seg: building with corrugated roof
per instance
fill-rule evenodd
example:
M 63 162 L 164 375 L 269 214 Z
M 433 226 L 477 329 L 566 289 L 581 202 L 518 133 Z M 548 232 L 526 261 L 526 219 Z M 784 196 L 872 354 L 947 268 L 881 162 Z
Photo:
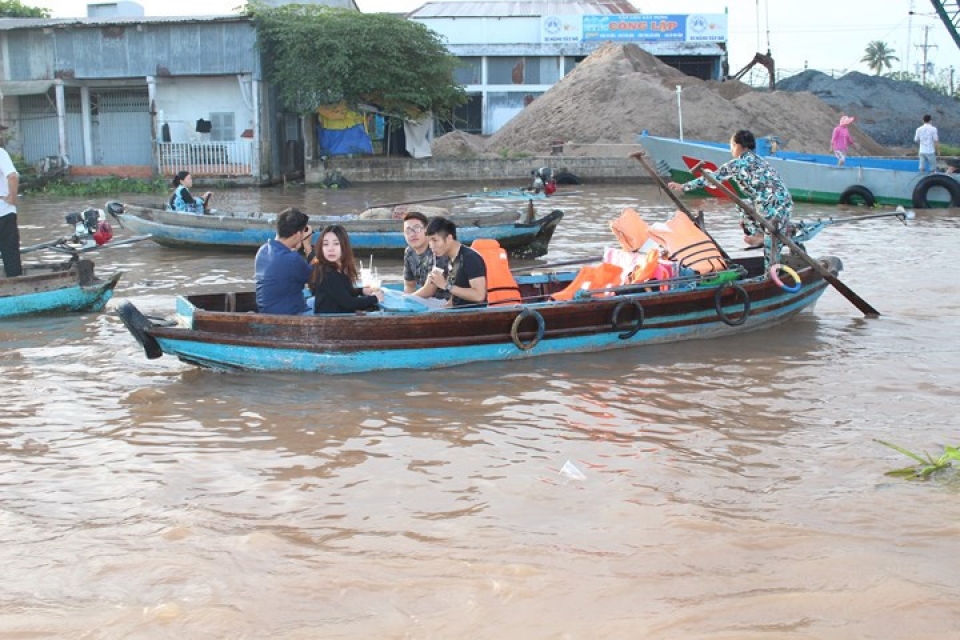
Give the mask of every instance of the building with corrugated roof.
M 576 64 L 605 42 L 611 41 L 636 44 L 684 73 L 705 79 L 723 79 L 727 69 L 726 44 L 727 37 L 726 14 L 642 14 L 626 0 L 481 0 L 474 2 L 429 2 L 408 14 L 407 18 L 423 24 L 443 37 L 450 52 L 462 60 L 463 66 L 457 71 L 457 81 L 465 87 L 470 101 L 453 114 L 453 127 L 467 132 L 491 134 L 573 69 Z
M 74 176 L 122 175 L 135 177 L 168 176 L 185 169 L 198 176 L 235 179 L 239 182 L 265 183 L 304 173 L 305 143 L 299 114 L 285 111 L 271 88 L 264 84 L 254 22 L 246 15 L 173 17 L 144 16 L 136 3 L 122 0 L 88 5 L 88 17 L 52 19 L 0 19 L 0 122 L 10 127 L 11 150 L 33 165 L 49 157 L 67 158 Z M 354 0 L 323 0 L 316 3 L 357 11 Z

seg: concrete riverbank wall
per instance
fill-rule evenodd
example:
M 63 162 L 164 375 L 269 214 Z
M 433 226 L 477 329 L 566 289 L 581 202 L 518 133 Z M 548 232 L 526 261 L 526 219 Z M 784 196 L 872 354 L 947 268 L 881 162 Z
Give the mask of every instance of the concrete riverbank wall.
M 421 159 L 388 157 L 330 158 L 325 164 L 318 162 L 305 170 L 306 185 L 322 185 L 333 173 L 338 172 L 352 183 L 386 182 L 493 181 L 525 182 L 530 180 L 532 170 L 541 167 L 550 167 L 555 171 L 566 171 L 575 175 L 585 183 L 608 182 L 627 182 L 648 183 L 653 181 L 637 161 L 627 157 L 591 157 L 532 156 L 521 158 L 429 158 Z

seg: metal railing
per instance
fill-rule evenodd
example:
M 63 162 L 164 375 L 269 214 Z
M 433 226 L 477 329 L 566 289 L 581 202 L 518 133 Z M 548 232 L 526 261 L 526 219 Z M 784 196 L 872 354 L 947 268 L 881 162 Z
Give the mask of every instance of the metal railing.
M 215 176 L 226 177 L 252 176 L 254 172 L 253 157 L 253 141 L 242 140 L 240 141 L 208 142 L 162 142 L 157 144 L 158 152 L 157 164 L 159 172 L 163 175 L 172 175 L 179 171 L 184 170 L 197 177 L 211 177 Z

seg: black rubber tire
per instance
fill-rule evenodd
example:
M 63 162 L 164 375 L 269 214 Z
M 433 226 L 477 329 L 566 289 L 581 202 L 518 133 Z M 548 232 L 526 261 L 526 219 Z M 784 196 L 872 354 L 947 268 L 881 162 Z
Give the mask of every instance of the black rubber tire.
M 873 207 L 875 204 L 875 197 L 869 189 L 861 185 L 854 185 L 847 188 L 840 196 L 840 204 L 847 205 L 861 205 L 867 207 Z
M 747 319 L 750 312 L 751 302 L 748 294 L 744 288 L 737 284 L 728 282 L 721 285 L 716 291 L 714 296 L 715 300 L 715 307 L 719 318 L 725 323 L 731 326 L 738 326 L 743 324 Z M 743 310 L 739 316 L 733 316 L 724 310 L 723 305 L 723 299 L 725 292 L 730 288 L 736 297 L 742 297 L 743 301 Z
M 558 185 L 581 185 L 582 181 L 579 177 L 571 172 L 562 170 L 555 173 L 554 178 Z
M 526 351 L 533 348 L 540 342 L 544 335 L 545 329 L 545 322 L 541 314 L 534 309 L 524 308 L 515 318 L 512 324 L 511 331 L 511 337 L 514 344 L 520 351 Z M 519 334 L 521 324 L 528 318 L 533 318 L 537 324 L 536 332 L 533 338 L 528 342 L 524 342 L 520 339 Z
M 147 318 L 129 301 L 125 301 L 117 307 L 116 312 L 128 330 L 141 345 L 148 359 L 156 359 L 162 357 L 163 351 L 155 338 L 148 334 L 148 330 L 155 325 Z
M 625 331 L 618 334 L 618 339 L 625 340 L 631 338 L 642 328 L 645 318 L 644 310 L 639 301 L 634 300 L 630 301 L 621 301 L 615 308 L 612 315 L 612 325 L 615 330 L 620 330 L 620 315 L 622 311 L 628 307 L 634 308 L 634 324 Z
M 960 206 L 960 184 L 954 179 L 944 174 L 933 174 L 924 177 L 917 184 L 912 193 L 912 202 L 914 207 L 920 209 L 930 208 L 928 201 L 928 194 L 931 189 L 937 187 L 946 189 L 950 196 L 950 207 L 956 207 Z

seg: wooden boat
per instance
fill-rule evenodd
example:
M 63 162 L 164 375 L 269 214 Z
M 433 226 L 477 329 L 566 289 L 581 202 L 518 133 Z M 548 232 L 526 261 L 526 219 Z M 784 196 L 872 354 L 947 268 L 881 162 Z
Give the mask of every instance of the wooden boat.
M 919 173 L 917 158 L 848 157 L 843 167 L 837 167 L 837 160 L 833 155 L 811 154 L 772 149 L 767 140 L 760 139 L 757 150 L 778 172 L 796 201 L 829 204 L 898 205 L 919 208 L 960 206 L 960 182 L 956 179 L 960 174 Z M 703 160 L 705 168 L 712 170 L 731 159 L 728 143 L 696 141 L 641 135 L 637 139 L 654 161 L 658 172 L 677 182 L 685 182 L 693 178 L 692 169 Z M 716 190 L 706 188 L 705 193 L 716 196 Z
M 113 273 L 104 280 L 94 275 L 94 263 L 87 259 L 75 259 L 55 264 L 24 264 L 24 274 L 14 278 L 0 277 L 0 319 L 42 313 L 69 311 L 99 311 L 111 297 L 114 289 L 121 276 L 121 272 Z
M 254 250 L 275 236 L 275 214 L 218 212 L 202 215 L 168 211 L 163 208 L 113 202 L 107 202 L 106 209 L 126 227 L 137 233 L 150 234 L 152 240 L 164 246 Z M 563 211 L 555 210 L 542 218 L 534 219 L 531 206 L 522 222 L 514 212 L 455 214 L 448 216 L 456 223 L 458 239 L 469 244 L 479 237 L 497 239 L 513 258 L 535 258 L 546 254 L 555 229 L 563 217 Z M 406 245 L 401 222 L 393 218 L 367 219 L 355 216 L 321 217 L 311 215 L 310 223 L 318 231 L 324 224 L 340 224 L 348 231 L 354 250 L 359 254 L 401 255 Z
M 151 359 L 167 354 L 198 366 L 227 370 L 288 371 L 342 374 L 392 369 L 445 367 L 481 361 L 509 361 L 554 354 L 590 352 L 694 339 L 718 338 L 763 329 L 788 320 L 814 304 L 827 286 L 827 280 L 806 262 L 785 258 L 800 280 L 785 289 L 766 276 L 760 256 L 734 260 L 723 272 L 645 282 L 641 285 L 581 289 L 569 299 L 556 301 L 551 296 L 572 285 L 573 272 L 533 274 L 516 278 L 521 301 L 480 308 L 430 310 L 414 305 L 400 292 L 387 294 L 382 311 L 362 314 L 286 316 L 257 314 L 254 292 L 205 294 L 178 298 L 175 315 L 166 323 L 149 320 L 129 300 L 118 305 L 117 313 Z M 837 258 L 820 259 L 824 274 L 836 274 L 843 268 Z

